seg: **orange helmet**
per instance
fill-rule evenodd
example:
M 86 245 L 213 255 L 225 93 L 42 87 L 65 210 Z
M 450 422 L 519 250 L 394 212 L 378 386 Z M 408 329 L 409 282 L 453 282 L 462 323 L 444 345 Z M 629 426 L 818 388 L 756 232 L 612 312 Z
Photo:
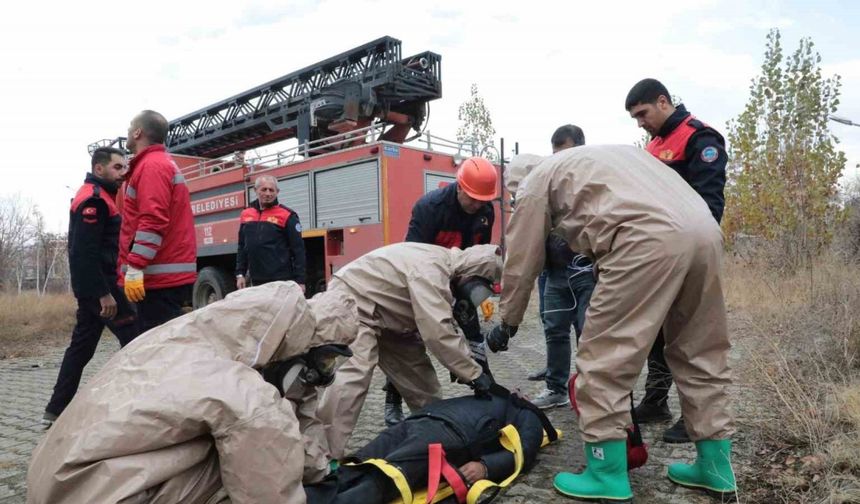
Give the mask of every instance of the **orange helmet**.
M 481 157 L 472 157 L 462 162 L 457 173 L 457 184 L 471 197 L 480 201 L 491 201 L 498 197 L 498 175 L 495 166 L 489 161 Z

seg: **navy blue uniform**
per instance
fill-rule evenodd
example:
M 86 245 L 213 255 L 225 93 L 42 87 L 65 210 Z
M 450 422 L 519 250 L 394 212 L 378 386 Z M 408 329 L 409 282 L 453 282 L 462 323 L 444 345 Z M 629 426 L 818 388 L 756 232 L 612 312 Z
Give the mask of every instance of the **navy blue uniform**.
M 69 346 L 65 352 L 56 384 L 46 412 L 59 416 L 72 399 L 78 388 L 83 370 L 94 354 L 103 330 L 107 325 L 124 347 L 138 335 L 136 315 L 121 289 L 117 285 L 117 258 L 121 218 L 114 202 L 116 187 L 105 183 L 90 173 L 71 203 L 68 236 L 68 248 L 72 290 L 77 300 L 76 322 Z M 111 321 L 100 317 L 101 305 L 99 298 L 111 293 L 117 305 L 117 313 Z
M 306 276 L 306 259 L 301 224 L 298 216 L 292 209 L 280 204 L 276 200 L 272 206 L 263 210 L 257 200 L 241 213 L 236 271 L 237 275 L 249 275 L 252 283 L 257 286 L 272 281 L 291 280 L 304 285 Z
M 462 208 L 457 198 L 457 183 L 452 183 L 445 187 L 430 192 L 417 201 L 413 208 L 408 230 L 404 241 L 434 244 L 448 248 L 454 247 L 464 249 L 473 245 L 490 243 L 494 221 L 494 211 L 492 203 L 488 202 L 475 214 L 468 214 Z

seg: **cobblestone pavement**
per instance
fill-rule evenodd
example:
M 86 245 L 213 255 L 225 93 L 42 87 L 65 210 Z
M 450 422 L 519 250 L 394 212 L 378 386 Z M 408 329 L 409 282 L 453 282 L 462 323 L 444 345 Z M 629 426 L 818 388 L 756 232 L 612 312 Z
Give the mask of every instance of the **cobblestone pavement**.
M 42 436 L 41 415 L 50 395 L 62 358 L 63 348 L 48 349 L 42 357 L 0 360 L 0 500 L 0 504 L 24 503 L 26 494 L 26 472 L 31 452 Z M 555 426 L 563 431 L 563 439 L 541 451 L 537 466 L 530 472 L 520 477 L 496 502 L 511 504 L 531 503 L 572 502 L 555 493 L 552 487 L 552 478 L 559 471 L 579 471 L 585 464 L 574 414 L 566 407 L 553 410 L 548 414 Z M 672 461 L 695 459 L 694 445 L 671 445 L 660 442 L 661 431 L 669 424 L 644 426 L 644 436 L 650 447 L 650 458 L 647 465 L 630 473 L 636 503 L 657 504 L 710 503 L 715 501 L 696 492 L 674 486 L 665 477 L 666 465 Z M 537 321 L 536 312 L 532 310 L 506 353 L 491 355 L 491 367 L 499 382 L 509 387 L 519 387 L 527 394 L 536 395 L 542 388 L 542 383 L 525 381 L 525 376 L 544 365 L 545 346 L 541 329 Z M 383 381 L 381 373 L 377 371 L 372 388 L 349 447 L 353 449 L 369 441 L 382 429 Z M 118 348 L 116 341 L 108 334 L 103 339 L 93 360 L 86 369 L 84 382 L 102 366 Z M 449 383 L 448 372 L 438 367 L 446 397 L 470 393 L 465 386 Z M 672 411 L 678 412 L 677 395 L 672 392 Z M 741 433 L 736 440 L 736 445 L 743 446 Z M 641 391 L 644 374 L 637 389 Z

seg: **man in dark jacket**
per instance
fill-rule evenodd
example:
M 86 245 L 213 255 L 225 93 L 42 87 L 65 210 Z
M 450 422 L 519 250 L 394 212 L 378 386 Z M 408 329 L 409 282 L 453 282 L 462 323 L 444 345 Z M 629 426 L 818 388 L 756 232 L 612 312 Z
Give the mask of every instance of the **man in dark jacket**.
M 725 142 L 721 134 L 689 113 L 683 104 L 673 105 L 670 94 L 664 85 L 655 79 L 644 79 L 635 85 L 628 94 L 625 104 L 626 109 L 637 122 L 652 138 L 645 149 L 675 171 L 703 198 L 717 223 L 721 221 L 724 208 L 725 169 L 728 158 L 725 149 Z M 636 409 L 637 420 L 642 423 L 671 420 L 672 416 L 667 403 L 668 395 L 673 379 L 664 355 L 665 341 L 661 330 L 648 357 L 648 373 L 645 396 Z M 691 442 L 685 427 L 683 416 L 674 425 L 665 431 L 663 438 L 665 442 L 680 443 Z
M 488 244 L 491 240 L 495 215 L 492 202 L 497 196 L 497 171 L 490 162 L 482 158 L 472 158 L 465 160 L 458 171 L 457 182 L 427 193 L 414 204 L 406 237 L 404 241 L 434 244 L 448 248 L 455 247 L 462 249 L 479 244 Z
M 53 394 L 43 416 L 43 423 L 50 426 L 63 411 L 75 395 L 85 366 L 93 356 L 104 328 L 109 327 L 123 347 L 138 335 L 135 314 L 123 292 L 117 285 L 117 255 L 121 219 L 115 203 L 116 194 L 120 183 L 128 170 L 124 152 L 115 148 L 103 147 L 92 152 L 91 170 L 71 203 L 68 237 L 68 247 L 72 289 L 77 301 L 76 323 L 69 346 L 65 352 Z
M 305 291 L 305 269 L 306 259 L 301 225 L 298 214 L 291 209 L 279 203 L 277 198 L 279 191 L 276 178 L 268 175 L 256 178 L 255 189 L 258 199 L 241 213 L 236 272 L 236 286 L 240 289 L 247 285 L 246 275 L 250 276 L 252 285 L 261 285 L 268 282 L 290 280 L 295 281 Z
M 465 396 L 434 402 L 398 424 L 384 431 L 347 460 L 361 462 L 371 459 L 382 459 L 400 470 L 413 491 L 427 487 L 431 453 L 429 445 L 438 443 L 444 451 L 444 460 L 459 471 L 459 476 L 448 472 L 455 479 L 462 475 L 463 488 L 483 479 L 499 482 L 511 475 L 516 467 L 513 453 L 500 446 L 499 430 L 508 425 L 513 425 L 519 434 L 524 459 L 523 470 L 528 470 L 535 464 L 545 428 L 555 434 L 555 430 L 537 408 L 519 397 L 493 393 L 488 395 Z M 362 502 L 368 504 L 385 504 L 400 496 L 398 488 L 389 477 L 372 465 L 346 465 L 340 467 L 335 481 L 330 480 L 319 487 L 306 487 L 310 504 Z M 494 390 L 505 390 L 494 385 Z

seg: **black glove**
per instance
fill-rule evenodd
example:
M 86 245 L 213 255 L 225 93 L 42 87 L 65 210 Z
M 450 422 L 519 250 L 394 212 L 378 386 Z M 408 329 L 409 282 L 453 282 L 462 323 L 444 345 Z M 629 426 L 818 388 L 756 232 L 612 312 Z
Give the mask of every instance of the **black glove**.
M 474 391 L 475 397 L 480 398 L 490 398 L 490 389 L 494 382 L 492 378 L 486 373 L 482 373 L 479 377 L 468 384 Z
M 487 344 L 490 350 L 495 353 L 501 351 L 507 351 L 509 339 L 515 335 L 518 329 L 518 326 L 510 326 L 502 322 L 502 323 L 494 327 L 487 336 Z

